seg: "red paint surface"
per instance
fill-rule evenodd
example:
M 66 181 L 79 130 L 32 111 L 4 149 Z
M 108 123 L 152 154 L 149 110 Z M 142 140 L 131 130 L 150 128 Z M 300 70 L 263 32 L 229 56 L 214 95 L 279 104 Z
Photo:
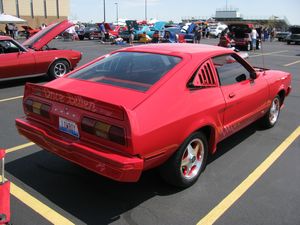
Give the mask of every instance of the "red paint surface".
M 215 152 L 217 143 L 264 115 L 274 97 L 281 91 L 289 93 L 291 86 L 291 75 L 285 72 L 270 70 L 262 71 L 256 70 L 257 78 L 253 80 L 246 80 L 232 85 L 224 86 L 219 85 L 217 72 L 213 66 L 213 76 L 216 84 L 209 87 L 198 89 L 190 89 L 187 84 L 193 75 L 204 62 L 210 62 L 211 57 L 224 54 L 235 54 L 232 50 L 214 46 L 186 44 L 156 44 L 127 48 L 119 51 L 146 52 L 171 55 L 183 58 L 181 62 L 172 69 L 145 92 L 141 92 L 129 89 L 88 81 L 77 80 L 66 77 L 43 85 L 28 85 L 25 90 L 24 101 L 29 98 L 51 104 L 50 119 L 46 120 L 25 110 L 26 118 L 16 120 L 16 124 L 20 133 L 44 148 L 69 160 L 98 173 L 119 181 L 136 181 L 142 171 L 155 167 L 163 163 L 174 153 L 187 137 L 197 130 L 205 128 L 209 137 L 209 151 Z M 126 136 L 126 145 L 121 145 L 81 131 L 81 122 L 83 115 L 124 129 Z M 104 108 L 106 113 L 99 113 L 87 108 L 37 94 L 40 88 L 49 89 L 54 93 L 64 93 L 71 96 L 80 96 L 88 101 L 92 101 L 98 108 Z M 78 127 L 80 135 L 79 139 L 58 131 L 58 117 L 63 117 L 76 123 Z M 247 67 L 254 71 L 248 63 L 241 59 Z

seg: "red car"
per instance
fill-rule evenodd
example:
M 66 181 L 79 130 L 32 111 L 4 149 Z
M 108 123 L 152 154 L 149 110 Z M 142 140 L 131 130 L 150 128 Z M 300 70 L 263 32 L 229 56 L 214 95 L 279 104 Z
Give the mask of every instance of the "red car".
M 261 30 L 260 28 L 256 28 L 258 35 L 255 46 L 252 46 L 251 33 L 252 29 L 254 28 L 253 24 L 247 24 L 240 23 L 236 24 L 232 24 L 228 25 L 228 26 L 230 33 L 228 34 L 232 40 L 230 45 L 234 45 L 237 49 L 244 49 L 248 51 L 255 49 L 260 49 L 261 47 Z
M 48 26 L 21 44 L 7 36 L 0 36 L 0 81 L 9 79 L 43 75 L 47 74 L 49 78 L 54 79 L 62 76 L 76 67 L 82 56 L 81 52 L 72 50 L 66 50 L 50 49 L 47 45 L 51 40 L 68 28 L 74 24 L 66 20 L 59 23 L 54 23 Z
M 23 25 L 25 26 L 20 26 L 24 29 L 23 33 L 24 31 L 26 38 L 28 38 L 32 36 L 40 31 L 40 28 L 38 28 L 34 29 L 29 26 Z
M 26 84 L 23 102 L 25 117 L 16 119 L 16 125 L 19 133 L 40 146 L 40 147 L 102 175 L 118 181 L 131 182 L 137 181 L 143 171 L 159 166 L 163 178 L 171 184 L 182 187 L 188 187 L 196 181 L 205 166 L 207 155 L 216 151 L 217 143 L 258 119 L 266 127 L 272 127 L 276 123 L 285 98 L 291 92 L 291 74 L 282 71 L 254 68 L 232 50 L 217 46 L 184 44 L 152 44 L 139 46 L 122 49 L 101 57 L 61 78 L 42 85 Z

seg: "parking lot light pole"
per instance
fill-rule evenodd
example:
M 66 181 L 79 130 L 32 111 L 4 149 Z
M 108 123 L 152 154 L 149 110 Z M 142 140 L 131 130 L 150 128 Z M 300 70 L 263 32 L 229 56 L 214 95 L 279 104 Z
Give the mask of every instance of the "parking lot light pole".
M 105 0 L 103 0 L 103 5 L 104 15 L 103 13 L 104 17 L 104 23 L 106 20 L 106 13 Z
M 118 18 L 119 20 L 118 13 L 118 3 L 115 3 L 116 7 L 116 21 L 118 25 Z
M 147 0 L 145 0 L 145 21 L 147 21 Z

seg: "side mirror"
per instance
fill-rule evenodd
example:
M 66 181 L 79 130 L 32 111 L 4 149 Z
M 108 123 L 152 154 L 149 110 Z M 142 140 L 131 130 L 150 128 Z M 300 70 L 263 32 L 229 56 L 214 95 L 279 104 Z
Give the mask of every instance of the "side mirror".
M 239 82 L 243 81 L 247 79 L 245 74 L 242 74 L 240 75 L 235 78 L 237 82 Z
M 256 79 L 257 77 L 257 75 L 255 71 L 254 71 L 250 73 L 250 78 L 252 79 Z

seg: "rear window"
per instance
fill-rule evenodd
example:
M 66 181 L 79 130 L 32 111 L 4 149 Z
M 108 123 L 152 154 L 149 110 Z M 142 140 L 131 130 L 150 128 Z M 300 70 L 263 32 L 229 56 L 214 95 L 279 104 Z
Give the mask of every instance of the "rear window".
M 146 91 L 154 84 L 159 80 L 170 70 L 177 64 L 182 60 L 178 57 L 164 55 L 148 53 L 130 52 L 120 52 L 109 56 L 99 61 L 94 63 L 83 69 L 76 72 L 68 77 L 73 78 L 108 84 L 115 86 L 121 87 L 128 88 L 140 91 Z

